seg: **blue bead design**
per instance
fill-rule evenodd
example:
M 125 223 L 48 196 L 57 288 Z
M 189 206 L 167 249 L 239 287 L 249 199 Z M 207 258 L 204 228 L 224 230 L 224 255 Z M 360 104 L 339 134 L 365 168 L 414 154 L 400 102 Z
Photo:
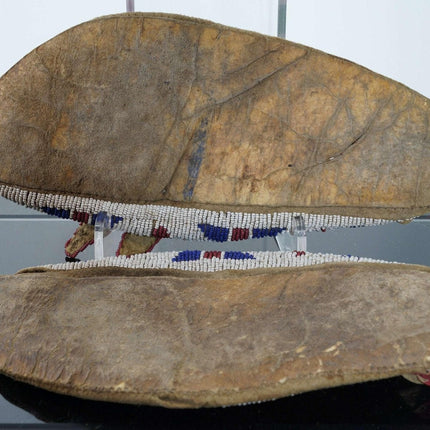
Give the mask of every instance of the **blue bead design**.
M 228 240 L 229 230 L 229 228 L 218 227 L 208 224 L 198 224 L 198 226 L 203 233 L 204 233 L 204 237 L 214 241 L 220 242 L 224 242 Z
M 251 254 L 247 252 L 246 253 L 238 251 L 226 251 L 224 254 L 224 259 L 233 259 L 238 260 L 251 259 L 255 259 L 255 257 Z
M 49 215 L 57 216 L 57 217 L 61 218 L 66 219 L 70 217 L 70 210 L 59 209 L 55 208 L 46 207 L 42 207 L 41 210 Z
M 191 250 L 185 250 L 187 251 L 182 251 L 177 254 L 172 260 L 173 262 L 190 261 L 194 260 L 198 260 L 200 259 L 201 251 L 199 250 L 189 251 Z
M 112 229 L 114 226 L 114 224 L 116 224 L 124 219 L 123 218 L 123 217 L 116 216 L 112 215 L 111 218 L 111 220 L 110 225 Z
M 123 217 L 112 215 L 110 218 L 110 228 L 113 229 L 114 225 L 121 221 L 123 221 Z M 91 220 L 90 224 L 94 226 L 95 225 L 98 214 L 94 214 L 91 216 Z
M 262 229 L 254 228 L 252 231 L 252 237 L 255 238 L 262 238 L 267 236 L 271 237 L 275 237 L 278 234 L 285 230 L 285 228 L 275 227 L 276 228 L 266 229 L 268 228 Z

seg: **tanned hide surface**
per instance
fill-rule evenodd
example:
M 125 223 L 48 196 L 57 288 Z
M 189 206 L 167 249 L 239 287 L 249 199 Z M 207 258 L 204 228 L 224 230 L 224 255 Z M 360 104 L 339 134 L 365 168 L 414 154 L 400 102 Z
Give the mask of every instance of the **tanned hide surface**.
M 9 71 L 0 81 L 0 182 L 32 190 L 76 195 L 121 202 L 176 204 L 185 206 L 260 212 L 299 208 L 303 211 L 400 219 L 424 213 L 430 209 L 430 171 L 429 100 L 400 84 L 350 62 L 292 42 L 180 16 L 136 13 L 99 18 L 70 29 L 34 50 Z
M 274 269 L 206 274 L 167 270 L 90 269 L 61 272 L 26 273 L 0 277 L 0 369 L 2 373 L 50 390 L 91 399 L 181 407 L 217 406 L 275 398 L 304 391 L 425 370 L 430 361 L 429 267 L 356 263 L 352 264 L 335 264 L 298 269 Z
M 65 194 L 128 203 L 154 203 L 244 212 L 267 212 L 285 210 L 400 219 L 424 213 L 430 209 L 430 171 L 429 100 L 404 86 L 347 61 L 287 41 L 179 16 L 135 13 L 101 18 L 72 28 L 34 50 L 0 79 L 0 183 L 40 192 Z M 219 406 L 275 398 L 310 390 L 416 372 L 425 372 L 430 363 L 430 269 L 416 266 L 344 263 L 304 268 L 255 270 L 243 272 L 195 273 L 166 270 L 94 269 L 59 272 L 41 270 L 0 277 L 0 372 L 43 388 L 84 398 L 175 407 Z

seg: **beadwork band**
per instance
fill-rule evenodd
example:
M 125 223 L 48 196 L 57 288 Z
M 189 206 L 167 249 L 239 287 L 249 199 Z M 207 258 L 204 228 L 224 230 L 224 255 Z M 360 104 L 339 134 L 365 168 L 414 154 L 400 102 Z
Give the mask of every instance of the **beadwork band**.
M 307 231 L 315 231 L 345 227 L 350 228 L 380 225 L 390 222 L 390 220 L 334 215 L 323 215 L 289 212 L 261 213 L 250 213 L 215 211 L 192 208 L 180 208 L 171 206 L 148 204 L 142 205 L 111 202 L 102 200 L 65 195 L 43 193 L 28 191 L 15 187 L 0 184 L 0 195 L 19 204 L 65 219 L 69 219 L 94 225 L 98 212 L 106 212 L 110 217 L 110 228 L 116 228 L 134 234 L 148 236 L 177 238 L 193 240 L 210 240 L 220 242 L 244 240 L 250 238 L 274 237 L 282 231 L 289 231 L 294 225 L 294 219 L 298 216 L 302 217 Z
M 314 253 L 289 252 L 279 251 L 272 252 L 268 251 L 243 252 L 233 251 L 214 251 L 189 250 L 185 251 L 163 252 L 154 252 L 134 255 L 130 256 L 106 257 L 100 260 L 93 260 L 46 265 L 41 267 L 54 270 L 69 270 L 99 267 L 117 267 L 135 269 L 175 269 L 191 271 L 212 272 L 226 270 L 242 270 L 267 268 L 301 267 L 326 263 L 389 263 L 382 260 L 356 257 L 349 255 L 341 255 Z

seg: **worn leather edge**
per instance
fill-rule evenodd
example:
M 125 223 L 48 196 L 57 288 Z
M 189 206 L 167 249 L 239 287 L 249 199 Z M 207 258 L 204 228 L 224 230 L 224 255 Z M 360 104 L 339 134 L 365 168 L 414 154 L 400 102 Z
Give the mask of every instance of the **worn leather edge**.
M 272 274 L 305 271 L 319 271 L 323 268 L 332 268 L 341 267 L 347 265 L 354 266 L 359 266 L 371 270 L 379 267 L 384 268 L 389 267 L 394 269 L 399 267 L 403 270 L 416 270 L 430 273 L 430 267 L 416 264 L 390 263 L 373 263 L 359 262 L 357 263 L 327 263 L 311 266 L 297 267 L 241 270 L 228 270 L 213 272 L 205 272 L 189 271 L 177 269 L 133 269 L 117 267 L 98 267 L 82 269 L 66 270 L 58 270 L 46 268 L 39 266 L 25 268 L 20 270 L 16 274 L 44 273 L 56 276 L 63 276 L 77 278 L 85 277 L 122 276 L 131 276 L 135 277 L 148 276 L 200 279 L 203 277 L 209 279 L 223 279 L 252 276 L 264 274 Z
M 35 385 L 42 388 L 64 394 L 95 400 L 111 401 L 125 403 L 157 405 L 172 408 L 188 408 L 221 406 L 258 401 L 263 401 L 313 390 L 386 378 L 401 375 L 405 373 L 418 373 L 426 371 L 425 360 L 430 364 L 430 356 L 426 357 L 419 361 L 407 361 L 399 363 L 394 369 L 388 366 L 373 366 L 369 369 L 345 368 L 339 369 L 339 372 L 323 371 L 297 374 L 297 377 L 288 379 L 288 385 L 283 383 L 262 385 L 257 389 L 253 387 L 244 388 L 237 392 L 219 389 L 216 393 L 209 391 L 191 392 L 177 389 L 142 393 L 125 389 L 116 391 L 114 386 L 110 387 L 98 387 L 90 389 L 82 389 L 75 386 L 66 386 L 62 384 L 48 383 L 35 378 L 25 377 L 3 369 L 3 373 L 17 380 Z M 78 284 L 80 279 L 91 277 L 108 278 L 130 276 L 140 276 L 144 273 L 151 277 L 155 276 L 173 278 L 201 278 L 203 274 L 173 270 L 159 270 L 155 269 L 145 270 L 137 270 L 108 268 L 108 270 L 98 269 L 85 269 L 73 271 L 56 271 L 46 270 L 42 276 L 73 277 Z M 235 277 L 248 277 L 261 274 L 297 271 L 320 271 L 322 267 L 329 268 L 343 267 L 347 264 L 359 265 L 368 269 L 381 267 L 385 268 L 390 267 L 406 271 L 411 270 L 430 273 L 430 268 L 425 266 L 396 264 L 390 265 L 375 263 L 336 263 L 304 268 L 274 269 L 258 269 L 250 271 L 230 271 L 205 274 L 205 277 L 213 279 L 227 279 Z M 25 276 L 33 272 L 25 272 L 20 276 Z M 196 402 L 196 398 L 203 400 Z
M 127 202 L 128 204 L 171 206 L 182 208 L 192 208 L 197 209 L 210 210 L 219 212 L 223 211 L 245 213 L 280 213 L 284 212 L 289 213 L 303 213 L 319 215 L 333 215 L 359 217 L 390 220 L 397 221 L 407 221 L 430 212 L 430 206 L 397 207 L 331 206 L 315 206 L 311 207 L 305 206 L 259 206 L 255 205 L 251 206 L 243 205 L 223 205 L 165 200 L 140 201 L 139 199 Z M 107 196 L 100 196 L 91 194 L 69 193 L 59 190 L 45 189 L 42 191 L 33 188 L 20 186 L 19 188 L 25 191 L 32 192 L 42 192 L 46 194 L 50 193 L 76 197 L 91 198 L 118 203 L 124 203 L 119 201 L 117 202 Z M 15 184 L 10 184 L 0 180 L 0 185 L 11 186 Z
M 361 372 L 352 370 L 346 375 L 336 375 L 329 372 L 322 372 L 318 375 L 304 375 L 288 381 L 289 390 L 282 387 L 270 385 L 260 387 L 258 390 L 253 389 L 236 393 L 229 391 L 218 391 L 215 396 L 211 391 L 199 392 L 199 395 L 205 398 L 205 404 L 195 403 L 191 399 L 197 393 L 191 392 L 174 393 L 170 391 L 153 393 L 153 395 L 146 394 L 143 402 L 142 394 L 134 392 L 115 392 L 112 388 L 96 390 L 79 389 L 75 387 L 67 389 L 61 384 L 48 384 L 36 379 L 24 378 L 12 373 L 2 371 L 3 374 L 17 381 L 27 383 L 42 389 L 64 395 L 90 400 L 139 405 L 158 406 L 174 409 L 195 409 L 205 407 L 209 408 L 240 405 L 248 403 L 265 402 L 321 389 L 333 388 L 341 386 L 386 379 L 409 373 L 419 373 L 425 371 L 424 367 L 413 363 L 406 363 L 396 370 L 390 370 L 384 367 L 375 368 L 373 372 Z M 183 401 L 189 396 L 190 401 Z

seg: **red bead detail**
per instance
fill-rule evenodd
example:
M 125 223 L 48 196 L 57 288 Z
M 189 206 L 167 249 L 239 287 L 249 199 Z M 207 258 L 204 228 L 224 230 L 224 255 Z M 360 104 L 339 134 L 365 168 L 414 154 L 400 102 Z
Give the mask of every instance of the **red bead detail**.
M 152 251 L 157 244 L 161 241 L 162 237 L 157 237 L 155 241 L 145 252 L 146 253 L 152 252 Z
M 293 252 L 296 257 L 303 256 L 307 253 L 304 251 L 295 251 Z
M 233 227 L 231 240 L 234 241 L 244 240 L 248 239 L 249 235 L 249 229 L 243 228 L 234 228 Z
M 71 254 L 66 249 L 69 244 L 78 231 L 80 229 L 78 228 L 74 233 L 72 237 L 70 239 L 69 238 L 65 244 L 65 253 L 67 257 L 74 258 L 80 253 L 85 250 L 88 246 L 93 244 L 94 243 L 94 239 L 92 239 L 86 243 L 78 250 L 75 253 Z M 83 223 L 80 223 L 80 227 L 82 224 Z
M 417 374 L 418 379 L 424 384 L 428 386 L 430 386 L 430 374 Z
M 159 238 L 169 238 L 170 236 L 170 235 L 167 229 L 163 226 L 159 226 L 158 228 L 154 228 L 152 232 L 152 236 Z
M 120 252 L 127 233 L 125 232 L 121 235 L 121 239 L 115 254 L 117 257 L 120 256 Z
M 326 232 L 326 228 L 321 227 L 321 231 L 324 232 Z
M 87 224 L 90 216 L 88 213 L 84 212 L 79 212 L 75 211 L 74 213 L 73 211 L 72 218 L 75 222 L 76 221 Z
M 221 258 L 221 251 L 206 251 L 203 256 L 203 258 L 209 259 L 214 258 Z

